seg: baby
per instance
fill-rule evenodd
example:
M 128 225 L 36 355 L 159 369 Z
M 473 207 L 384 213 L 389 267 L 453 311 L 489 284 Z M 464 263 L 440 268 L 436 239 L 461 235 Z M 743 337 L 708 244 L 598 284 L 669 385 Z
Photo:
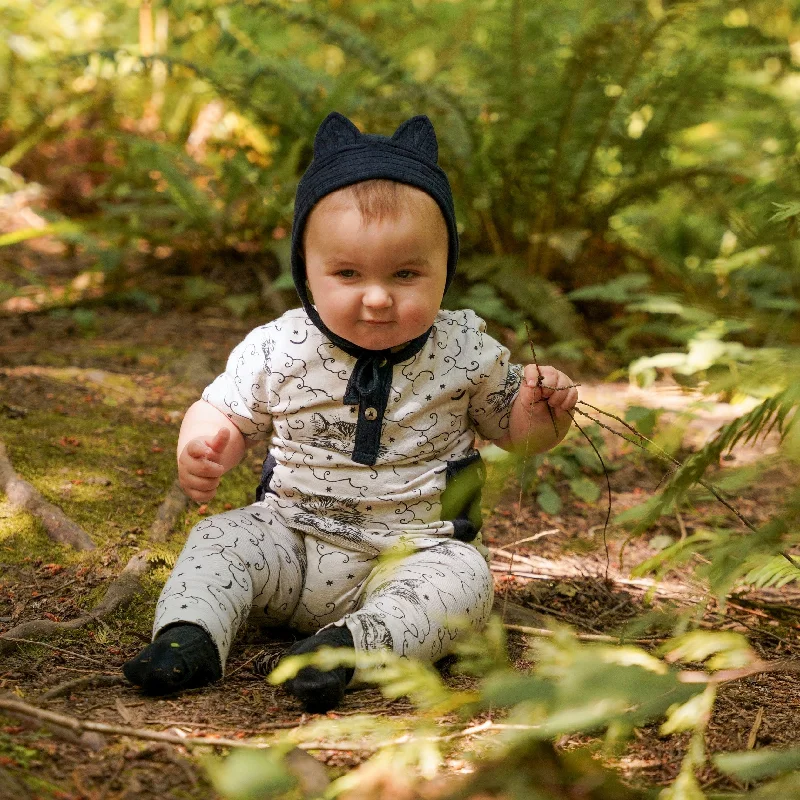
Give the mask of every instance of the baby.
M 468 627 L 481 628 L 492 610 L 492 574 L 473 541 L 478 533 L 483 469 L 475 443 L 476 433 L 506 449 L 524 445 L 530 454 L 555 446 L 568 431 L 578 394 L 569 377 L 552 367 L 511 364 L 508 350 L 484 333 L 485 325 L 472 311 L 441 311 L 442 296 L 453 278 L 458 256 L 458 237 L 450 185 L 439 165 L 436 135 L 428 117 L 418 115 L 402 124 L 392 137 L 362 134 L 346 117 L 334 112 L 322 122 L 315 139 L 313 160 L 298 186 L 292 235 L 292 271 L 302 307 L 252 331 L 231 353 L 225 370 L 185 414 L 177 447 L 180 484 L 192 499 L 206 503 L 214 497 L 222 475 L 240 463 L 249 444 L 270 442 L 255 504 L 206 518 L 193 529 L 158 601 L 152 643 L 123 667 L 127 678 L 150 694 L 165 694 L 206 684 L 221 678 L 235 633 L 251 614 L 264 624 L 287 625 L 306 635 L 289 653 L 308 653 L 325 645 L 354 648 L 357 653 L 383 648 L 431 663 L 447 655 Z M 309 711 L 324 711 L 337 705 L 359 670 L 342 667 L 326 672 L 308 666 L 286 685 Z

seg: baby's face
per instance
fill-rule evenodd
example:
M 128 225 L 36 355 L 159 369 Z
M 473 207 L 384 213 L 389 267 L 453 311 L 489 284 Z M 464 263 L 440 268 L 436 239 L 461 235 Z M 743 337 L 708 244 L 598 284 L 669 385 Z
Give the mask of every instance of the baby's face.
M 343 191 L 326 196 L 314 209 L 307 220 L 304 241 L 306 275 L 315 306 L 323 322 L 334 333 L 361 347 L 377 350 L 396 347 L 424 333 L 432 324 L 441 304 L 447 276 L 448 236 L 443 217 L 435 201 L 422 191 L 415 190 L 412 201 L 403 203 L 392 216 L 365 223 L 354 201 Z

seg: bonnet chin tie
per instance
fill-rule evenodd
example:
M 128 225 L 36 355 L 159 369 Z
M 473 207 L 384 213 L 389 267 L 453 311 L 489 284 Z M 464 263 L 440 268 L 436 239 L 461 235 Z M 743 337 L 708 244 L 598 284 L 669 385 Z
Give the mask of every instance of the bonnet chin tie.
M 408 342 L 400 350 L 369 351 L 340 339 L 336 343 L 357 359 L 344 394 L 343 401 L 345 405 L 358 405 L 358 414 L 352 458 L 354 462 L 371 466 L 376 462 L 380 452 L 382 425 L 390 394 L 394 365 L 415 356 L 424 346 L 432 329 Z

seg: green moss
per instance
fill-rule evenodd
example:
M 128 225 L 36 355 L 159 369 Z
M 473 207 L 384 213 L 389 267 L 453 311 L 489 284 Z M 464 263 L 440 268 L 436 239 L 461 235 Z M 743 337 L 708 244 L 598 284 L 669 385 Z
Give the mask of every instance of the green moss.
M 15 510 L 5 499 L 0 499 L 0 561 L 9 564 L 18 564 L 28 560 L 41 559 L 48 562 L 65 563 L 74 551 L 55 542 L 50 539 L 42 523 L 36 518 L 26 512 Z
M 118 541 L 121 532 L 132 529 L 146 529 L 150 524 L 175 475 L 174 448 L 178 432 L 171 428 L 131 419 L 129 415 L 95 406 L 86 410 L 83 415 L 65 416 L 54 412 L 34 411 L 27 415 L 24 426 L 7 424 L 0 432 L 16 471 L 35 486 L 47 500 L 61 507 L 68 516 L 87 530 L 97 545 Z M 4 526 L 5 520 L 0 520 L 0 531 Z

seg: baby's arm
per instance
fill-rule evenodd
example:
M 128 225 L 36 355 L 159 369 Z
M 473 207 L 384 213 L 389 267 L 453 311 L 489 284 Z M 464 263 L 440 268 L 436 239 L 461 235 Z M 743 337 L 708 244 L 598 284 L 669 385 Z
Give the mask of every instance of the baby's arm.
M 245 437 L 228 417 L 208 402 L 200 399 L 188 409 L 182 423 L 177 448 L 179 482 L 185 493 L 191 498 L 199 502 L 209 502 L 215 495 L 222 475 L 240 463 L 246 451 Z
M 569 377 L 553 367 L 529 364 L 525 368 L 519 391 L 512 405 L 507 433 L 494 443 L 505 450 L 523 450 L 530 455 L 545 452 L 559 443 L 567 433 L 572 423 L 571 411 L 578 400 L 578 393 Z M 547 405 L 552 411 L 552 420 L 548 410 Z M 539 385 L 539 374 L 543 377 Z M 558 431 L 554 430 L 553 421 Z

